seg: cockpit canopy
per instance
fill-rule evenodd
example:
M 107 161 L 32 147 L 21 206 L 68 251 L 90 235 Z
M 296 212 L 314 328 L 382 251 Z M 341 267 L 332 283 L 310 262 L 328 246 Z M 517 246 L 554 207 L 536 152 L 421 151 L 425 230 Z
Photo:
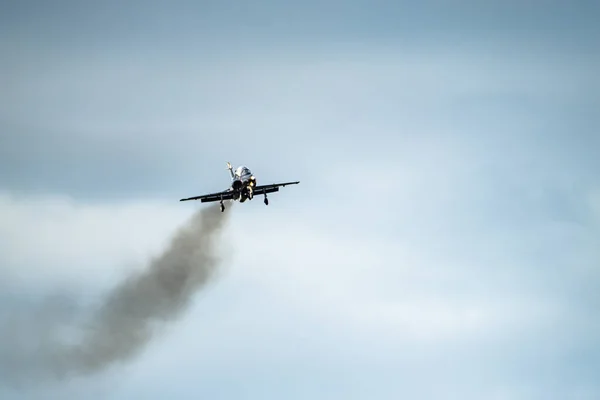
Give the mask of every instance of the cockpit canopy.
M 235 174 L 236 176 L 240 177 L 251 174 L 250 170 L 246 167 L 245 166 L 241 166 L 236 169 Z

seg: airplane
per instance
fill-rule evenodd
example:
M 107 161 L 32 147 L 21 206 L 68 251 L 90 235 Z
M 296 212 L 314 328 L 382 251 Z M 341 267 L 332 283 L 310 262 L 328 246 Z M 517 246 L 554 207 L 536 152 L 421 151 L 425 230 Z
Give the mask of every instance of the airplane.
M 264 204 L 268 206 L 269 202 L 267 195 L 269 193 L 278 192 L 280 187 L 284 187 L 288 185 L 298 184 L 299 181 L 272 184 L 257 186 L 257 179 L 246 166 L 239 166 L 234 172 L 231 164 L 227 161 L 227 168 L 230 173 L 232 181 L 231 186 L 227 189 L 223 191 L 204 195 L 181 199 L 180 201 L 199 200 L 202 202 L 209 202 L 220 201 L 221 212 L 224 212 L 225 208 L 223 201 L 228 200 L 239 201 L 241 204 L 247 200 L 252 200 L 255 195 L 264 194 Z

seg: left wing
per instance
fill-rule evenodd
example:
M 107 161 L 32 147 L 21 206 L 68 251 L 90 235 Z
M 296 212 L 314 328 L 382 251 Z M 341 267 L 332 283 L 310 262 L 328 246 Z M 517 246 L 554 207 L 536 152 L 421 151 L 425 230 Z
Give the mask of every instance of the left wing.
M 228 191 L 225 191 L 204 195 L 181 199 L 180 201 L 199 200 L 201 200 L 201 202 L 211 202 L 223 200 L 230 200 L 234 197 L 232 192 L 227 190 Z
M 288 185 L 299 184 L 299 180 L 294 182 L 277 183 L 273 184 L 263 185 L 256 186 L 253 190 L 253 194 L 255 195 L 271 193 L 279 191 L 279 187 L 284 187 Z

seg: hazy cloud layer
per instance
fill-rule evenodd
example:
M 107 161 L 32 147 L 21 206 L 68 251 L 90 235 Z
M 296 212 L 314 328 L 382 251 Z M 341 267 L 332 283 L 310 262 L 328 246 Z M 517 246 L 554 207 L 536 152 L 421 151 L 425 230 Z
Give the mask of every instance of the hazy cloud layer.
M 471 0 L 449 1 L 429 0 L 416 3 L 405 1 L 380 0 L 371 2 L 365 0 L 284 2 L 264 0 L 250 4 L 239 0 L 217 1 L 192 1 L 186 0 L 168 3 L 159 1 L 105 2 L 101 4 L 61 1 L 51 6 L 45 2 L 37 0 L 4 5 L 4 12 L 0 20 L 12 37 L 48 43 L 59 41 L 81 47 L 102 46 L 109 42 L 117 45 L 122 42 L 149 45 L 156 43 L 163 49 L 192 46 L 196 42 L 220 45 L 222 40 L 233 41 L 238 44 L 301 42 L 335 40 L 339 42 L 368 40 L 373 41 L 394 40 L 436 42 L 442 40 L 467 38 L 486 39 L 510 38 L 516 42 L 525 38 L 545 39 L 550 38 L 571 45 L 596 45 L 593 34 L 599 34 L 595 18 L 600 10 L 596 2 L 588 0 L 567 3 L 554 0 L 542 2 L 528 1 L 478 2 Z
M 325 169 L 354 162 L 401 162 L 415 141 L 469 142 L 474 156 L 490 151 L 492 147 L 512 154 L 515 171 L 524 167 L 535 173 L 557 161 L 580 165 L 580 173 L 592 174 L 600 124 L 593 111 L 598 101 L 597 60 L 583 57 L 575 61 L 549 55 L 541 60 L 521 52 L 513 56 L 479 54 L 476 49 L 463 53 L 447 54 L 440 50 L 429 55 L 393 53 L 358 50 L 354 53 L 334 55 L 285 52 L 212 61 L 189 55 L 168 59 L 151 56 L 112 55 L 102 60 L 88 59 L 85 55 L 46 60 L 27 71 L 5 76 L 9 90 L 2 93 L 3 112 L 2 121 L 1 172 L 3 187 L 29 192 L 63 192 L 81 198 L 182 197 L 193 190 L 220 190 L 227 172 L 218 172 L 226 160 L 247 163 L 269 180 L 285 179 L 292 172 L 298 179 L 317 173 L 305 183 L 330 184 L 319 178 Z M 510 162 L 497 168 L 511 168 Z M 430 161 L 429 153 L 420 154 Z
M 37 309 L 23 308 L 16 310 L 5 309 L 0 315 L 2 323 L 0 346 L 0 382 L 23 388 L 33 387 L 51 380 L 61 380 L 82 375 L 91 375 L 106 371 L 114 365 L 130 361 L 143 352 L 161 330 L 181 318 L 194 298 L 217 274 L 221 260 L 218 254 L 220 234 L 230 214 L 222 214 L 217 204 L 198 211 L 174 236 L 165 251 L 155 257 L 140 272 L 131 273 L 103 298 L 94 309 L 87 310 L 80 304 L 63 295 L 63 300 L 43 299 L 43 304 Z M 29 242 L 28 250 L 36 251 L 35 243 Z M 69 238 L 61 237 L 62 242 Z
M 340 205 L 340 211 L 297 205 L 295 214 L 285 207 L 295 193 L 287 188 L 266 208 L 260 202 L 237 208 L 233 216 L 234 228 L 226 233 L 234 256 L 226 275 L 165 338 L 151 346 L 140 361 L 129 367 L 130 379 L 105 378 L 121 382 L 110 396 L 155 395 L 195 393 L 210 395 L 274 397 L 291 391 L 297 395 L 323 396 L 323 392 L 361 396 L 403 394 L 445 399 L 448 392 L 464 397 L 553 398 L 575 397 L 592 398 L 598 390 L 592 371 L 599 366 L 597 338 L 600 328 L 594 316 L 598 303 L 598 219 L 597 188 L 581 195 L 555 189 L 546 196 L 542 185 L 528 197 L 521 192 L 521 208 L 507 208 L 501 193 L 488 188 L 490 197 L 482 200 L 461 183 L 484 188 L 485 178 L 465 177 L 461 167 L 465 148 L 445 146 L 445 174 L 428 175 L 424 168 L 420 180 L 409 180 L 416 172 L 406 170 L 402 184 L 385 192 L 392 198 L 380 212 L 368 204 L 366 191 Z M 129 214 L 132 237 L 125 248 L 139 247 L 139 258 L 161 247 L 152 229 L 171 230 L 181 219 L 176 205 L 141 209 L 136 212 L 126 206 L 111 209 L 95 226 L 105 239 L 79 243 L 73 257 L 84 257 L 103 242 L 110 248 L 111 229 L 118 236 L 124 216 Z M 52 204 L 35 203 L 13 223 L 29 238 L 52 217 Z M 82 227 L 56 227 L 56 234 L 66 237 L 84 228 L 96 210 L 87 206 L 66 209 Z M 68 265 L 50 262 L 59 253 L 42 238 L 39 256 L 55 274 L 63 274 Z M 109 287 L 110 276 L 118 274 L 123 257 L 111 250 L 114 267 L 96 271 L 95 280 Z M 30 287 L 36 274 L 35 268 L 17 282 L 14 273 L 3 279 L 14 287 Z M 559 211 L 542 204 L 558 192 L 568 200 Z M 146 391 L 144 383 L 157 374 L 179 386 L 158 385 Z M 17 201 L 4 201 L 7 216 L 25 208 Z M 379 169 L 360 164 L 364 172 L 375 178 Z M 89 286 L 88 278 L 72 271 L 71 277 Z M 4 228 L 3 243 L 17 232 Z M 427 376 L 437 380 L 439 386 L 431 388 Z M 27 214 L 35 212 L 39 219 L 27 221 Z M 500 220 L 487 206 L 503 212 Z M 434 152 L 436 144 L 419 147 Z M 275 379 L 268 390 L 262 385 Z M 572 217 L 584 216 L 582 224 Z M 233 379 L 238 385 L 224 385 Z
M 229 262 L 220 282 L 192 303 L 188 313 L 161 338 L 151 343 L 137 360 L 90 379 L 16 392 L 0 387 L 2 398 L 166 398 L 278 398 L 590 399 L 599 397 L 600 327 L 598 320 L 600 273 L 599 117 L 596 5 L 591 2 L 563 3 L 506 2 L 496 5 L 429 2 L 409 8 L 404 2 L 366 7 L 359 2 L 281 5 L 266 1 L 245 9 L 225 2 L 163 7 L 154 2 L 143 5 L 50 7 L 40 2 L 8 6 L 0 18 L 0 47 L 7 56 L 0 69 L 0 246 L 1 312 L 25 311 L 47 294 L 92 303 L 166 247 L 169 237 L 201 204 L 177 202 L 179 198 L 223 188 L 228 182 L 225 161 L 248 164 L 262 182 L 297 179 L 302 183 L 273 195 L 269 208 L 258 201 L 235 208 L 222 252 Z

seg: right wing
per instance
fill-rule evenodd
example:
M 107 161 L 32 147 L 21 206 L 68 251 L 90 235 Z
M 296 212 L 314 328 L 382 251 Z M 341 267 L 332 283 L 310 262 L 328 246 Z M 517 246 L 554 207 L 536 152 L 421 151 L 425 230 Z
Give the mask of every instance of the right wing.
M 299 181 L 293 181 L 295 182 L 290 182 L 278 183 L 263 185 L 256 186 L 253 190 L 254 195 L 266 194 L 269 193 L 277 192 L 279 191 L 279 187 L 284 187 L 288 185 L 294 185 L 299 183 Z
M 225 191 L 214 193 L 204 195 L 181 199 L 180 201 L 199 200 L 204 203 L 205 202 L 211 202 L 223 200 L 229 200 L 233 199 L 233 192 L 227 190 Z

